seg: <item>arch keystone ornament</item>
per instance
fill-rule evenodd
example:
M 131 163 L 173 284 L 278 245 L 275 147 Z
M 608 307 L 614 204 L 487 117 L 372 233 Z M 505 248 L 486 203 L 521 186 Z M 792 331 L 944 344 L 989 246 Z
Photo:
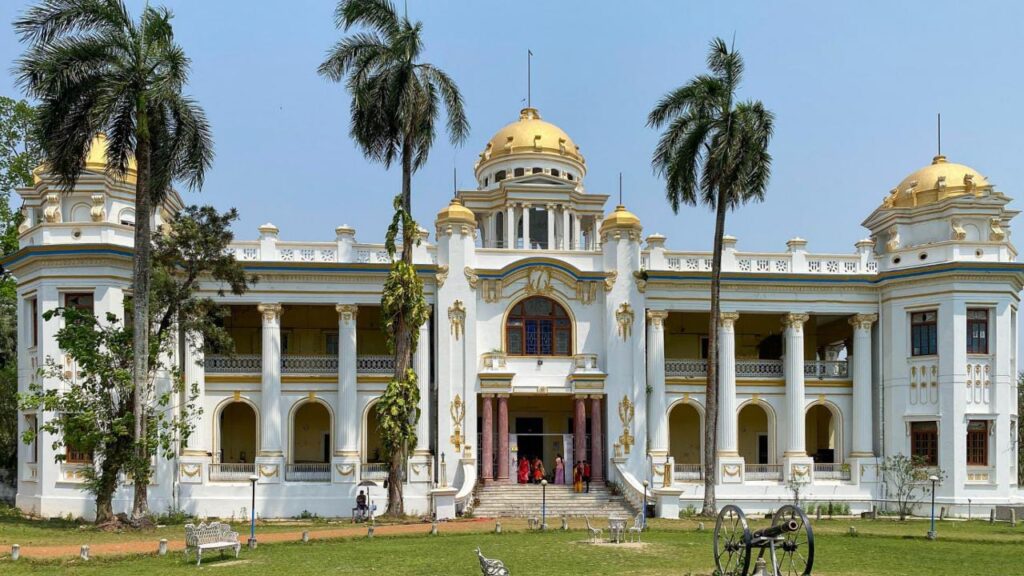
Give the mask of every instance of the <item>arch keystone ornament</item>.
M 624 395 L 618 406 L 618 414 L 623 427 L 623 431 L 618 440 L 618 444 L 624 449 L 625 454 L 630 454 L 631 446 L 636 442 L 630 430 L 635 414 L 635 406 L 628 396 Z
M 632 327 L 635 317 L 634 311 L 628 302 L 623 302 L 618 308 L 615 313 L 616 322 L 618 326 L 618 332 L 620 337 L 625 341 L 631 337 Z

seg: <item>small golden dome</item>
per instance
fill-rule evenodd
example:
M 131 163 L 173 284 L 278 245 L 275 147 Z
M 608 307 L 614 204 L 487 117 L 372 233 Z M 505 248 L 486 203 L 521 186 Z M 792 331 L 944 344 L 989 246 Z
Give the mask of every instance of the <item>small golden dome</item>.
M 639 218 L 620 204 L 616 206 L 615 210 L 606 216 L 602 222 L 600 229 L 602 235 L 611 230 L 621 229 L 628 230 L 642 231 L 642 226 Z
M 934 156 L 932 163 L 910 174 L 884 199 L 883 208 L 909 208 L 937 203 L 946 198 L 971 194 L 977 194 L 992 187 L 984 176 L 972 168 L 962 164 L 948 162 L 944 155 Z
M 584 165 L 584 159 L 578 148 L 565 131 L 551 123 L 542 120 L 538 110 L 534 108 L 523 108 L 518 120 L 500 129 L 491 139 L 480 156 L 482 162 L 509 155 L 533 153 L 549 154 L 570 159 Z
M 474 213 L 463 205 L 462 201 L 458 198 L 454 198 L 451 203 L 439 212 L 436 219 L 436 224 L 449 223 L 464 223 L 476 226 L 476 218 Z
M 94 172 L 103 173 L 107 170 L 107 137 L 102 133 L 98 133 L 91 142 L 85 164 L 84 169 Z M 126 182 L 132 184 L 136 183 L 137 173 L 137 164 L 133 156 L 128 159 L 128 169 L 125 178 Z M 36 183 L 40 180 L 40 175 L 45 173 L 49 170 L 44 162 L 33 171 Z

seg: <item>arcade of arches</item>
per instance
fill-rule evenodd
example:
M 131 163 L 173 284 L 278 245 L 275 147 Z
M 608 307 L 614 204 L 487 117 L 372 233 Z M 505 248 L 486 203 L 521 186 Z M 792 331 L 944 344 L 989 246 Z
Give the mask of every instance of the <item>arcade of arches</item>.
M 220 413 L 219 424 L 219 463 L 252 463 L 257 453 L 257 446 L 258 426 L 255 410 L 248 403 L 240 401 L 234 401 L 223 407 Z

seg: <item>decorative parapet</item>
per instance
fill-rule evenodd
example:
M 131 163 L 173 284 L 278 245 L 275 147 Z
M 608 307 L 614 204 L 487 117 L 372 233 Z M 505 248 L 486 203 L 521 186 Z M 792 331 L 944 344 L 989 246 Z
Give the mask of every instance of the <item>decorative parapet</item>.
M 483 371 L 496 372 L 507 372 L 507 355 L 504 351 L 497 351 L 486 352 L 481 355 L 481 363 Z
M 725 248 L 722 263 L 722 272 L 765 274 L 819 274 L 826 275 L 875 274 L 879 271 L 877 263 L 870 251 L 871 242 L 860 241 L 856 244 L 857 252 L 852 254 L 814 254 L 806 251 L 807 240 L 795 238 L 787 242 L 787 251 L 778 253 L 760 252 L 741 252 L 735 250 L 735 238 Z M 688 272 L 710 272 L 712 268 L 712 253 L 706 252 L 666 251 L 663 247 L 664 239 L 658 238 L 656 243 L 643 252 L 643 269 Z

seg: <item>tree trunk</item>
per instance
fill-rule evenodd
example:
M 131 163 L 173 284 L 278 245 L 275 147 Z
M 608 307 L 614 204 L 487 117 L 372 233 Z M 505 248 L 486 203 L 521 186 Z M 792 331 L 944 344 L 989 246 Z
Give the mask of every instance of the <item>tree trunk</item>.
M 708 341 L 705 419 L 705 441 L 704 458 L 705 478 L 704 485 L 705 491 L 701 514 L 705 516 L 715 516 L 717 512 L 715 493 L 718 419 L 718 326 L 720 319 L 720 297 L 722 246 L 727 206 L 721 191 L 719 190 L 716 205 L 716 217 L 712 264 L 711 296 Z
M 108 461 L 104 461 L 101 465 L 100 478 L 97 491 L 95 495 L 96 515 L 95 524 L 99 526 L 112 522 L 115 518 L 112 508 L 112 500 L 117 484 L 117 477 L 119 470 Z
M 394 380 L 401 382 L 406 381 L 412 360 L 412 329 L 419 329 L 410 325 L 410 320 L 401 310 L 395 324 L 395 365 Z M 390 459 L 388 501 L 387 515 L 399 517 L 404 515 L 402 471 L 405 465 L 406 448 L 404 444 L 400 449 L 395 450 Z M 411 218 L 411 187 L 413 146 L 410 138 L 407 137 L 402 147 L 402 207 L 408 218 Z M 402 235 L 402 261 L 412 267 L 413 261 L 413 249 L 417 231 L 406 227 L 403 222 Z
M 133 273 L 133 331 L 133 409 L 135 446 L 137 463 L 133 466 L 134 490 L 132 520 L 137 522 L 148 513 L 147 491 L 149 480 L 147 472 L 142 479 L 135 470 L 144 462 L 148 464 L 149 456 L 147 450 L 145 418 L 149 376 L 149 304 L 151 245 L 151 193 L 149 189 L 150 169 L 150 145 L 144 112 L 140 110 L 139 129 L 135 153 L 137 168 Z

